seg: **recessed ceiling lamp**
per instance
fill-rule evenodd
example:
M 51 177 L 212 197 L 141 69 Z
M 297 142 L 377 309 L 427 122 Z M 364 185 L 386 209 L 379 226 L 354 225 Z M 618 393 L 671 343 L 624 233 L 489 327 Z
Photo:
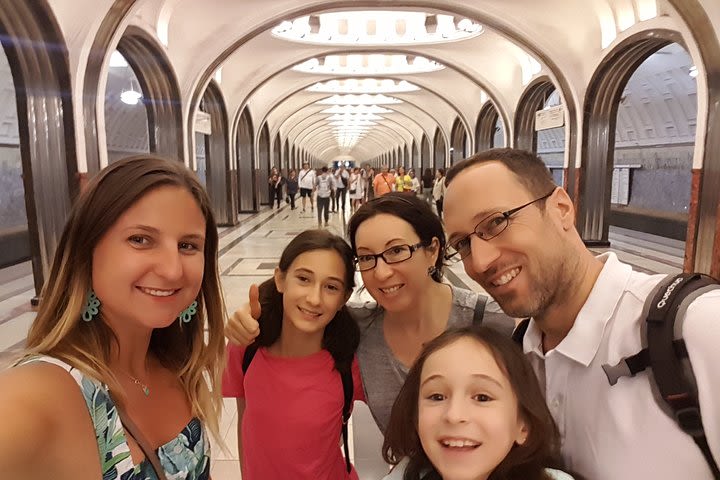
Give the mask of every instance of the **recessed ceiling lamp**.
M 284 21 L 272 30 L 272 35 L 290 41 L 319 44 L 352 45 L 383 45 L 392 44 L 401 45 L 438 43 L 463 40 L 472 38 L 482 33 L 484 27 L 470 19 L 448 15 L 414 11 L 345 11 L 306 16 L 290 21 Z
M 332 80 L 325 82 L 320 82 L 308 87 L 307 91 L 313 92 L 332 93 L 399 93 L 417 91 L 421 88 L 405 80 L 396 81 L 391 79 L 379 79 L 369 78 L 359 79 L 352 78 L 343 80 Z
M 384 114 L 391 113 L 394 111 L 375 105 L 336 105 L 321 111 L 321 113 L 328 114 L 346 114 L 348 113 L 353 114 Z
M 698 75 L 698 71 L 696 66 L 695 65 L 691 65 L 689 69 L 689 76 L 693 78 L 696 78 Z
M 329 125 L 340 128 L 347 127 L 366 127 L 378 125 L 375 121 L 365 120 L 357 120 L 353 121 L 349 120 L 343 120 L 339 121 L 330 121 Z
M 122 91 L 120 95 L 120 98 L 123 103 L 130 105 L 137 105 L 143 96 L 138 87 L 136 91 L 131 78 L 130 85 L 130 89 Z
M 355 113 L 357 114 L 349 113 L 345 113 L 343 114 L 335 114 L 327 118 L 328 121 L 345 121 L 347 120 L 351 121 L 368 120 L 380 120 L 384 118 L 376 114 L 368 113 Z
M 398 54 L 379 54 L 330 55 L 323 57 L 310 59 L 294 66 L 293 70 L 305 73 L 347 75 L 384 75 L 426 73 L 445 69 L 444 65 L 421 56 Z
M 366 94 L 357 95 L 353 94 L 349 94 L 347 95 L 334 95 L 321 100 L 317 102 L 318 104 L 329 105 L 377 105 L 398 104 L 403 103 L 402 100 L 381 94 L 374 95 Z
M 331 131 L 337 135 L 346 134 L 364 134 L 368 132 L 369 131 L 369 127 L 363 127 L 365 128 L 358 127 L 356 128 L 348 127 L 346 128 L 335 128 Z

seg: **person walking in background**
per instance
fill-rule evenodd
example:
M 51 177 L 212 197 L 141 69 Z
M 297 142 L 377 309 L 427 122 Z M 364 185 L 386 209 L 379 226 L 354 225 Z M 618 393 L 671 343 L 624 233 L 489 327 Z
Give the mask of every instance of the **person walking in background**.
M 324 218 L 324 225 L 328 227 L 330 201 L 334 196 L 336 187 L 335 184 L 335 177 L 328 172 L 328 167 L 324 166 L 321 169 L 321 174 L 315 179 L 315 188 L 317 192 L 318 218 L 318 227 L 322 226 L 321 220 Z
M 296 177 L 296 172 L 294 169 L 290 171 L 289 176 L 286 182 L 286 186 L 287 200 L 291 206 L 291 210 L 296 210 L 295 201 L 295 196 L 298 191 L 298 181 Z
M 311 169 L 308 162 L 304 162 L 303 166 L 298 175 L 298 183 L 300 190 L 300 194 L 302 205 L 302 212 L 305 212 L 306 208 L 306 198 L 310 199 L 309 200 L 311 211 L 314 210 L 314 207 L 312 195 L 315 187 L 315 183 L 316 175 L 315 170 Z
M 432 195 L 435 202 L 436 207 L 438 216 L 442 219 L 443 207 L 443 202 L 445 191 L 445 170 L 441 168 L 436 171 L 436 175 L 435 180 L 433 186 Z
M 399 192 L 408 193 L 412 193 L 412 179 L 406 172 L 403 166 L 398 167 L 397 175 L 395 178 L 395 191 Z
M 349 197 L 351 204 L 351 209 L 353 213 L 362 203 L 362 199 L 364 195 L 364 186 L 365 182 L 362 176 L 362 170 L 354 166 L 350 175 L 348 187 L 349 189 Z
M 346 194 L 347 188 L 349 181 L 349 174 L 344 166 L 340 166 L 336 172 L 335 175 L 336 192 L 335 197 L 337 210 L 345 211 L 346 203 Z
M 373 183 L 374 192 L 375 196 L 379 197 L 388 193 L 394 190 L 395 181 L 394 176 L 389 173 L 387 165 L 381 165 L 381 173 L 375 176 Z
M 422 190 L 422 188 L 421 184 L 419 180 L 415 174 L 415 170 L 411 169 L 408 173 L 412 181 L 411 191 L 416 195 L 420 194 Z
M 277 206 L 278 210 L 281 207 L 283 187 L 285 180 L 279 173 L 276 173 L 271 176 L 271 180 L 272 194 L 270 200 L 270 207 L 273 208 L 273 199 L 277 202 Z
M 365 165 L 365 178 L 366 188 L 365 192 L 364 201 L 366 202 L 374 198 L 375 195 L 374 190 L 373 182 L 375 177 L 375 171 L 373 167 L 369 165 Z
M 431 168 L 426 168 L 423 174 L 422 179 L 422 191 L 424 199 L 428 202 L 431 206 L 433 202 L 433 193 L 434 177 Z
M 279 176 L 279 172 L 277 167 L 272 167 L 269 173 L 268 178 L 268 203 L 271 208 L 273 207 L 275 196 L 275 182 L 274 177 Z

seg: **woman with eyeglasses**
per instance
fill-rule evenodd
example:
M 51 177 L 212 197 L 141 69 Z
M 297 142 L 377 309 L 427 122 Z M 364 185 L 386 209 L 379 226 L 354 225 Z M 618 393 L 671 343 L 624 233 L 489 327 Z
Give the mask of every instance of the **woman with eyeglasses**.
M 442 224 L 428 204 L 418 197 L 392 192 L 362 205 L 351 218 L 348 225 L 348 236 L 356 259 L 356 269 L 360 271 L 364 286 L 375 301 L 364 305 L 348 305 L 350 312 L 360 326 L 361 334 L 358 356 L 367 402 L 378 427 L 384 433 L 388 423 L 392 406 L 410 368 L 421 350 L 422 346 L 449 328 L 468 326 L 474 323 L 490 324 L 510 334 L 515 323 L 499 311 L 486 311 L 486 296 L 443 282 L 443 258 L 446 243 Z M 249 304 L 236 312 L 226 327 L 226 335 L 232 342 L 247 346 L 258 334 L 258 324 L 253 318 L 259 316 L 260 306 Z

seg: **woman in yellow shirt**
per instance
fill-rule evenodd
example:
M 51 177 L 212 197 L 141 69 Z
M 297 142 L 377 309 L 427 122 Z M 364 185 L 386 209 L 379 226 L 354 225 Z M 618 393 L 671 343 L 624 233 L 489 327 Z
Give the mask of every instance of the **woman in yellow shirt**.
M 396 187 L 395 191 L 409 193 L 413 193 L 412 188 L 412 178 L 406 174 L 404 167 L 400 166 L 398 169 L 398 172 L 395 179 L 395 183 Z

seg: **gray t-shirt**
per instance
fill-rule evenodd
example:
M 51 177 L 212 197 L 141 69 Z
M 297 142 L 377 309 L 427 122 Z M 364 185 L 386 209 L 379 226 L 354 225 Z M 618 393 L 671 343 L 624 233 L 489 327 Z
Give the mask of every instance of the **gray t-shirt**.
M 393 355 L 385 340 L 383 326 L 384 311 L 373 302 L 362 306 L 348 306 L 352 315 L 359 324 L 361 335 L 359 347 L 357 352 L 367 404 L 380 430 L 384 433 L 388 424 L 392 407 L 408 373 L 408 369 L 398 360 Z M 472 291 L 451 286 L 452 292 L 452 305 L 447 328 L 468 326 L 472 324 L 476 304 L 478 300 L 478 294 Z M 495 308 L 488 303 L 483 320 L 483 324 L 496 324 L 510 334 L 515 323 L 502 313 L 493 312 Z

